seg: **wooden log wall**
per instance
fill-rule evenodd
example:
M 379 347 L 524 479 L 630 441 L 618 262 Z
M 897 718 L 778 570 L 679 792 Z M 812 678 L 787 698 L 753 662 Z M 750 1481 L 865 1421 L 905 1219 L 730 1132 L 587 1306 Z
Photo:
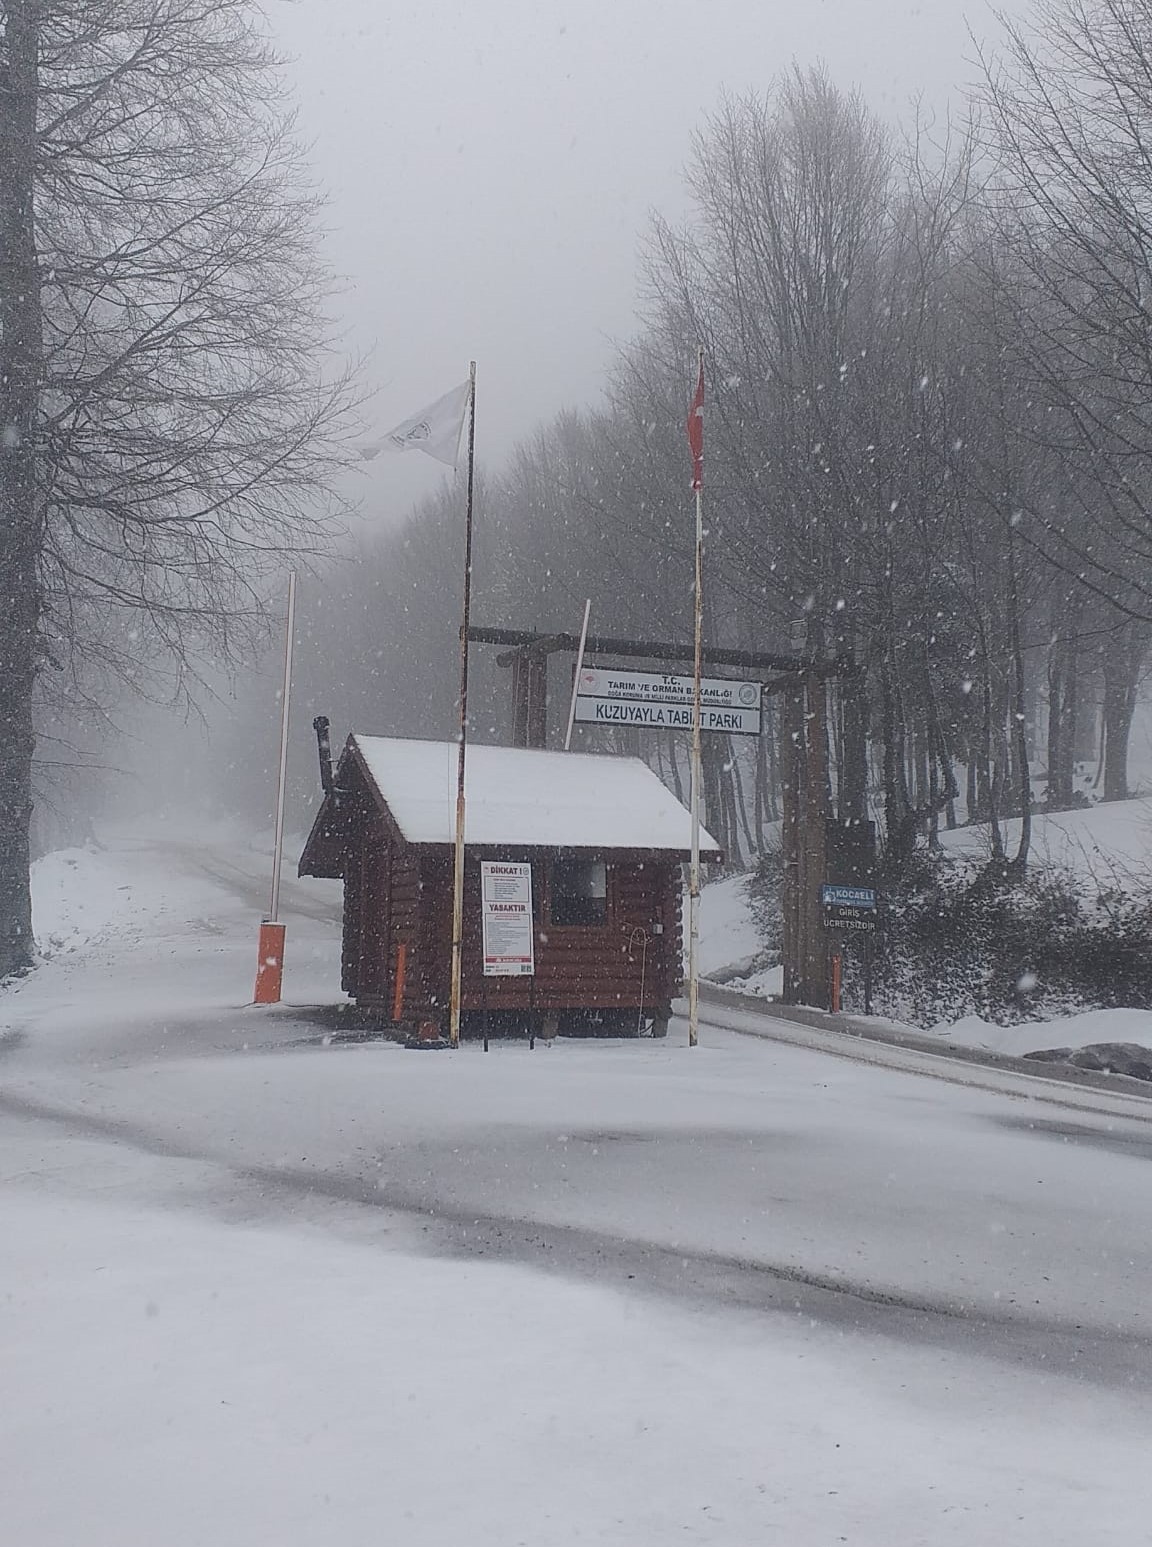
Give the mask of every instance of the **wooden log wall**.
M 532 854 L 536 972 L 532 977 L 483 977 L 479 860 L 469 856 L 465 876 L 462 1007 L 467 1010 L 555 1011 L 569 1009 L 665 1008 L 681 988 L 681 884 L 679 863 L 661 858 L 607 863 L 608 918 L 603 925 L 555 926 L 550 923 L 549 860 Z M 410 863 L 402 883 L 396 865 L 404 850 L 393 855 L 392 959 L 401 938 L 409 940 L 404 1000 L 404 1019 L 442 1016 L 447 1005 L 451 935 L 451 859 L 449 853 L 426 853 Z M 655 924 L 663 925 L 662 934 L 652 932 Z

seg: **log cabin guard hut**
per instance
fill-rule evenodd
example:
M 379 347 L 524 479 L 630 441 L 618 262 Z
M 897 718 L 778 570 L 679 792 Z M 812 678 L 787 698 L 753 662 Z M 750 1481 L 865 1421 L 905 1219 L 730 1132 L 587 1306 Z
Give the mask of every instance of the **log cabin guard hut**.
M 666 1032 L 673 1000 L 682 990 L 681 867 L 690 855 L 690 814 L 640 758 L 471 744 L 467 759 L 461 1025 L 466 1035 L 515 1027 L 536 1031 Z M 346 744 L 300 859 L 299 875 L 343 879 L 342 988 L 361 1006 L 408 1031 L 431 1023 L 445 1029 L 449 1005 L 456 743 L 352 734 Z M 480 860 L 531 863 L 535 968 L 533 976 L 489 976 L 483 974 Z M 722 858 L 716 842 L 702 829 L 701 856 L 708 862 Z

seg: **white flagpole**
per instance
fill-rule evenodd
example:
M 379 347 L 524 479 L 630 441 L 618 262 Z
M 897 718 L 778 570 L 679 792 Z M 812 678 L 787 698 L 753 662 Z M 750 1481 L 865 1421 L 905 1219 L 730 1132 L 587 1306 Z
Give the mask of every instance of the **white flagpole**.
M 465 820 L 465 772 L 468 723 L 467 710 L 470 605 L 472 556 L 476 383 L 476 361 L 471 361 L 469 371 L 469 406 L 465 562 L 461 640 L 460 717 L 458 746 L 455 826 L 452 946 L 450 991 L 450 1015 L 449 1038 L 451 1046 L 458 1047 L 460 1042 Z
M 689 891 L 689 1047 L 698 1045 L 699 1003 L 699 933 L 701 762 L 701 680 L 702 658 L 702 556 L 703 536 L 702 513 L 702 480 L 698 480 L 695 497 L 694 664 L 694 674 L 691 773 L 691 849 Z M 703 372 L 704 350 L 702 344 L 699 348 L 699 371 Z
M 582 668 L 585 652 L 591 605 L 591 598 L 586 601 L 573 682 L 573 687 L 564 746 L 565 751 L 569 751 L 573 732 L 580 673 Z
M 275 819 L 273 867 L 269 922 L 278 922 L 284 826 L 286 773 L 289 738 L 290 706 L 294 641 L 294 619 L 297 576 L 293 570 L 289 576 L 280 744 Z

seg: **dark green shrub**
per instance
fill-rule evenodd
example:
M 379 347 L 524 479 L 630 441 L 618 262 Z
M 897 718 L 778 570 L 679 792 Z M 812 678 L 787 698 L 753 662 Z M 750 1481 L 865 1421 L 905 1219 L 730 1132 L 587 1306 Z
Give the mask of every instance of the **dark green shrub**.
M 1037 866 L 1022 879 L 966 860 L 918 853 L 898 896 L 888 897 L 876 964 L 876 1010 L 923 1026 L 972 1014 L 1004 1024 L 1097 1007 L 1152 1007 L 1152 899 L 1145 891 L 1099 890 L 1057 867 Z

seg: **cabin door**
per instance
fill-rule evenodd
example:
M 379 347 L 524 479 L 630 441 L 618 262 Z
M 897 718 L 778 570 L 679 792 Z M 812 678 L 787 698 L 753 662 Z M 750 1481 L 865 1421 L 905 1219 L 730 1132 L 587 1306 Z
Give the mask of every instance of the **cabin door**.
M 377 838 L 364 843 L 361 853 L 360 973 L 358 984 L 358 998 L 382 1001 L 390 1004 L 392 989 L 390 968 L 391 942 L 391 846 Z

